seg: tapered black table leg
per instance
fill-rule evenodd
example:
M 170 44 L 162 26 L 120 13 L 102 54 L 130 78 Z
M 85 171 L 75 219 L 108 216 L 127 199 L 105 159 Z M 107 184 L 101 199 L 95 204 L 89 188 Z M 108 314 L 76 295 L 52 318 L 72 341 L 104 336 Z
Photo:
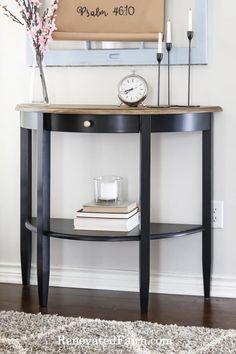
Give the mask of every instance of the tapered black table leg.
M 37 191 L 37 218 L 38 222 L 37 227 L 37 268 L 38 282 L 39 302 L 41 307 L 46 307 L 48 299 L 49 276 L 50 268 L 50 239 L 47 235 L 50 225 L 50 132 L 44 129 L 44 123 L 43 114 L 38 114 L 38 137 L 37 141 L 38 155 L 38 168 Z
M 141 127 L 140 156 L 140 197 L 141 219 L 141 228 L 140 251 L 140 297 L 141 313 L 146 315 L 148 311 L 149 295 L 150 271 L 150 174 L 151 148 L 151 116 L 141 116 Z
M 203 226 L 204 230 L 202 236 L 202 259 L 203 273 L 204 295 L 206 299 L 210 297 L 211 274 L 212 256 L 212 240 L 211 217 L 211 212 L 212 190 L 212 122 L 213 120 L 210 113 L 209 118 L 211 122 L 211 126 L 210 130 L 203 131 L 203 135 L 202 142 L 203 140 L 202 157 L 202 204 L 202 212 Z
M 26 229 L 25 224 L 26 220 L 31 217 L 32 197 L 31 187 L 32 185 L 32 157 L 31 134 L 31 130 L 21 128 L 20 133 L 20 145 L 21 143 L 20 152 L 20 162 L 21 184 L 20 198 L 21 218 L 20 244 L 21 254 L 21 259 L 22 281 L 23 285 L 29 285 L 30 283 L 31 257 L 32 253 L 32 236 L 30 231 Z

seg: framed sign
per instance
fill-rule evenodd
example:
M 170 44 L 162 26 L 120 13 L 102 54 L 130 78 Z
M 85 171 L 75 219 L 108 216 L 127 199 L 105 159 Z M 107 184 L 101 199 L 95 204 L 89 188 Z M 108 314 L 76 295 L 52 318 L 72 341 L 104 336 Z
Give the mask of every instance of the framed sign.
M 146 21 L 147 27 L 140 25 L 135 33 L 133 27 L 129 32 L 120 30 L 118 26 L 133 15 L 123 15 L 124 7 L 124 0 L 82 0 L 60 0 L 61 6 L 58 11 L 58 30 L 55 34 L 55 40 L 51 42 L 45 58 L 45 62 L 47 66 L 89 66 L 156 65 L 157 41 L 153 41 L 152 36 L 160 27 L 151 28 Z M 173 48 L 171 54 L 171 65 L 184 65 L 188 63 L 188 42 L 187 38 L 188 12 L 190 6 L 193 10 L 193 18 L 194 36 L 192 52 L 192 64 L 207 64 L 207 7 L 208 0 L 165 0 L 164 4 L 165 18 L 164 25 L 161 21 L 159 7 L 152 18 L 156 16 L 160 21 L 158 25 L 165 27 L 166 20 L 171 19 L 172 23 Z M 103 29 L 98 36 L 101 36 L 99 41 L 96 36 L 98 31 L 88 29 L 84 16 L 94 17 L 99 12 L 93 7 L 87 6 L 87 10 L 78 8 L 79 4 L 83 4 L 92 1 L 95 3 L 105 4 L 110 3 L 110 7 L 100 5 L 100 11 L 108 11 L 113 20 L 117 17 L 120 18 L 115 27 L 114 21 L 112 21 L 112 32 Z M 71 23 L 70 17 L 63 19 L 63 6 L 68 6 L 72 3 L 76 4 L 73 10 L 81 13 L 79 15 L 71 14 L 75 21 Z M 33 57 L 32 52 L 28 45 L 28 50 L 27 61 L 29 65 L 33 65 Z M 146 7 L 149 1 L 132 1 L 131 6 L 136 3 L 142 3 L 142 6 Z M 119 3 L 121 7 L 121 15 L 115 15 L 119 9 L 112 7 Z M 164 52 L 163 64 L 167 63 L 167 57 L 165 49 Z M 103 26 L 104 18 L 108 17 L 103 15 L 99 26 Z M 147 40 L 143 40 L 144 30 L 146 35 L 150 36 Z M 112 41 L 108 34 L 110 33 L 117 38 Z M 83 26 L 84 33 L 77 30 L 80 26 Z M 94 33 L 94 40 L 89 40 L 91 33 Z M 136 34 L 141 37 L 135 39 Z M 132 41 L 130 39 L 129 35 L 133 36 Z M 157 4 L 159 0 L 153 1 Z M 65 21 L 70 21 L 66 25 Z M 125 0 L 125 4 L 129 3 Z M 70 7 L 69 12 L 72 11 Z
M 55 39 L 66 40 L 81 40 L 104 41 L 156 41 L 158 32 L 164 32 L 164 22 L 165 0 L 148 0 L 144 1 L 136 0 L 60 0 L 59 2 L 56 20 L 57 31 L 53 34 Z

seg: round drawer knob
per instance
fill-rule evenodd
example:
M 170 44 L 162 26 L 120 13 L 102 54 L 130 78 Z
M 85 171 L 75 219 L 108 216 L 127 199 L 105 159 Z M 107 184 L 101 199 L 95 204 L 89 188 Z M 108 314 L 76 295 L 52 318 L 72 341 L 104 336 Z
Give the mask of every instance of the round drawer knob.
M 83 124 L 85 128 L 87 128 L 91 127 L 92 123 L 93 122 L 86 120 L 88 121 L 84 121 Z

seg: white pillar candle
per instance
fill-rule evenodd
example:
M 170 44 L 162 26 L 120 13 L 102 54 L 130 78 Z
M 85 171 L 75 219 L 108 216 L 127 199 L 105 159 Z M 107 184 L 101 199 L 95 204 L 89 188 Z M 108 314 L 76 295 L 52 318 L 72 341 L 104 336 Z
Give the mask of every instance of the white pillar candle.
M 116 200 L 118 197 L 118 187 L 116 182 L 101 182 L 100 191 L 100 195 L 99 199 L 102 200 L 108 200 L 106 201 Z
M 163 35 L 160 31 L 158 34 L 158 53 L 161 54 L 162 52 L 162 39 Z
M 188 20 L 188 31 L 193 31 L 193 21 L 192 10 L 190 7 L 189 11 Z
M 172 43 L 172 35 L 171 26 L 171 22 L 172 21 L 168 20 L 167 25 L 167 34 L 166 43 Z

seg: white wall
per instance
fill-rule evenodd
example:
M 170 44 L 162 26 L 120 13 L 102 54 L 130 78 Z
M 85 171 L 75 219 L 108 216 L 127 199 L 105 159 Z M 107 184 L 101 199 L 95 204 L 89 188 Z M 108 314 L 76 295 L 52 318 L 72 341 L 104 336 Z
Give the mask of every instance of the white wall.
M 215 115 L 214 136 L 214 199 L 225 201 L 225 220 L 224 230 L 214 230 L 213 293 L 225 296 L 236 296 L 236 259 L 235 255 L 236 243 L 236 193 L 235 114 L 234 110 L 235 96 L 235 60 L 236 50 L 234 44 L 236 3 L 232 0 L 227 1 L 227 7 L 224 0 L 209 0 L 209 66 L 193 67 L 193 103 L 204 105 L 221 105 L 225 112 Z M 25 34 L 19 27 L 0 16 L 0 86 L 1 100 L 0 159 L 1 163 L 0 186 L 1 190 L 0 207 L 0 281 L 20 281 L 19 274 L 19 115 L 14 109 L 15 105 L 28 99 L 30 71 L 25 64 Z M 54 133 L 52 139 L 52 216 L 73 218 L 75 212 L 81 205 L 92 197 L 92 177 L 101 174 L 116 174 L 124 176 L 128 184 L 128 198 L 138 200 L 138 181 L 139 161 L 138 148 L 139 140 L 137 135 L 87 135 Z M 201 223 L 201 133 L 179 134 L 154 135 L 152 145 L 153 168 L 152 201 L 152 219 L 161 221 L 195 223 Z M 138 282 L 137 272 L 138 266 L 138 247 L 137 243 L 105 244 L 52 240 L 52 283 L 63 285 L 111 288 L 123 288 L 136 289 Z M 195 235 L 187 238 L 152 242 L 152 270 L 154 282 L 153 291 L 168 291 L 176 293 L 202 293 L 200 277 L 201 273 L 201 238 Z M 118 103 L 116 90 L 117 84 L 122 77 L 130 72 L 130 67 L 105 67 L 83 68 L 47 68 L 50 101 L 55 103 L 106 104 Z M 186 102 L 186 67 L 173 67 L 172 72 L 172 90 L 173 102 L 181 104 Z M 156 67 L 138 67 L 137 71 L 147 79 L 151 89 L 148 103 L 156 104 Z M 92 275 L 95 268 L 97 276 L 104 280 L 99 283 Z M 128 283 L 122 283 L 121 277 L 126 277 Z M 163 93 L 167 90 L 163 80 Z M 158 287 L 157 282 L 159 278 L 162 286 Z M 71 282 L 67 280 L 71 274 Z M 163 102 L 167 98 L 163 95 Z

